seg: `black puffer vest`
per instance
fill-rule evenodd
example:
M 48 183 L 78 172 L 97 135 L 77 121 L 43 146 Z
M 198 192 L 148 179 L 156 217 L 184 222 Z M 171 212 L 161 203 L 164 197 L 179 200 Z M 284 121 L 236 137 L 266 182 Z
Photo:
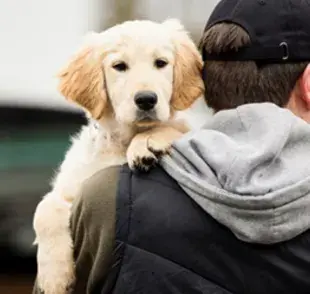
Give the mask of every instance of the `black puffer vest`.
M 271 246 L 253 245 L 238 240 L 229 230 L 218 223 L 207 214 L 160 168 L 156 168 L 148 174 L 134 174 L 125 166 L 121 173 L 117 201 L 116 244 L 114 255 L 114 263 L 109 276 L 101 293 L 134 294 L 177 294 L 181 293 L 228 294 L 232 293 L 245 294 L 310 294 L 310 231 L 288 242 Z

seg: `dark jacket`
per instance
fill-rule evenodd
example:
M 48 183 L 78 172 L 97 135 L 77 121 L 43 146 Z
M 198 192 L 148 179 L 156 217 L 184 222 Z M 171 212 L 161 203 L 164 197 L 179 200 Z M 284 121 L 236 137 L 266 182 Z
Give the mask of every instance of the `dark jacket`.
M 169 154 L 161 160 L 162 169 L 158 167 L 147 174 L 134 174 L 126 167 L 114 167 L 99 172 L 86 182 L 81 195 L 77 198 L 72 211 L 72 233 L 74 242 L 77 274 L 77 282 L 74 293 L 92 294 L 103 293 L 164 293 L 176 293 L 295 294 L 310 293 L 310 172 L 308 158 L 310 146 L 310 126 L 289 111 L 268 103 L 244 105 L 235 109 L 219 112 L 198 131 L 190 132 L 174 143 Z
M 230 230 L 220 224 L 207 214 L 160 168 L 156 168 L 148 174 L 134 174 L 126 167 L 114 167 L 99 172 L 86 183 L 84 190 L 73 208 L 72 225 L 77 271 L 77 282 L 74 293 L 92 294 L 103 293 L 132 293 L 136 294 L 169 293 L 203 293 L 286 294 L 303 294 L 310 293 L 310 232 L 306 232 L 289 241 L 272 245 L 253 245 L 237 239 Z

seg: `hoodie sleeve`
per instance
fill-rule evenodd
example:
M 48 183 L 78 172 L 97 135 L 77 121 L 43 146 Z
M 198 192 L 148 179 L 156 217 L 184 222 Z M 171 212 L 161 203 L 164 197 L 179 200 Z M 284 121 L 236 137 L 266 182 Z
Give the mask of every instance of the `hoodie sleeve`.
M 110 264 L 115 236 L 115 205 L 116 193 L 118 181 L 119 167 L 112 167 L 99 172 L 88 180 L 85 184 L 81 194 L 75 202 L 72 211 L 71 225 L 74 248 L 74 253 L 76 264 L 76 281 L 75 288 L 73 293 L 78 294 L 92 293 L 100 281 L 107 275 Z

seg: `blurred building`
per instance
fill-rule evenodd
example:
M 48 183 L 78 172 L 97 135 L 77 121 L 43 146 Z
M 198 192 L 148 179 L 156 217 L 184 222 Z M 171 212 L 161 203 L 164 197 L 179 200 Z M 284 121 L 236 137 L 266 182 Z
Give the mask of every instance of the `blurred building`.
M 49 182 L 69 144 L 69 136 L 78 130 L 84 119 L 80 112 L 61 97 L 57 91 L 55 75 L 79 44 L 83 35 L 90 30 L 100 31 L 110 26 L 128 19 L 149 19 L 161 22 L 167 18 L 179 18 L 190 31 L 194 39 L 198 40 L 209 14 L 219 0 L 109 0 L 55 0 L 51 1 L 33 0 L 0 1 L 0 153 L 0 260 L 0 294 L 31 293 L 27 285 L 31 285 L 35 269 L 35 248 L 32 244 L 34 236 L 32 229 L 32 218 L 35 207 L 39 200 L 49 190 Z M 203 103 L 197 107 L 195 120 L 199 122 L 204 119 L 205 109 Z M 9 266 L 4 266 L 4 262 L 8 262 Z M 18 272 L 23 277 L 19 278 Z
M 0 65 L 0 105 L 17 105 L 17 104 L 43 107 L 72 108 L 56 91 L 56 84 L 55 75 L 78 45 L 83 35 L 89 30 L 100 31 L 123 20 L 138 18 L 161 21 L 171 17 L 180 19 L 192 34 L 195 39 L 199 37 L 212 8 L 217 4 L 218 0 L 167 0 L 163 1 L 151 0 L 57 0 L 50 1 L 30 0 L 25 1 L 19 0 L 12 0 L 8 1 L 0 1 L 0 40 L 1 44 Z

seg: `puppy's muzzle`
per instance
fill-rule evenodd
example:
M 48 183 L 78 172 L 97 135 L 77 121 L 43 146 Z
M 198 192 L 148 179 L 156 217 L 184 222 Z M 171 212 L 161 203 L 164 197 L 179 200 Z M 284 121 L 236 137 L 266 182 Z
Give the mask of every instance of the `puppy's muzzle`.
M 135 103 L 139 110 L 146 111 L 148 111 L 153 110 L 157 103 L 158 99 L 156 93 L 149 91 L 141 91 L 136 94 L 134 98 Z

